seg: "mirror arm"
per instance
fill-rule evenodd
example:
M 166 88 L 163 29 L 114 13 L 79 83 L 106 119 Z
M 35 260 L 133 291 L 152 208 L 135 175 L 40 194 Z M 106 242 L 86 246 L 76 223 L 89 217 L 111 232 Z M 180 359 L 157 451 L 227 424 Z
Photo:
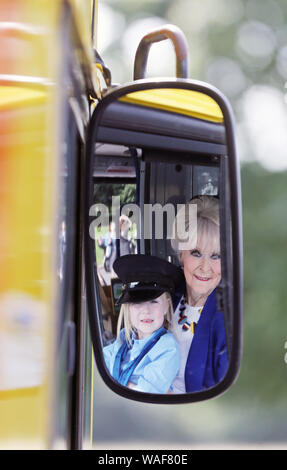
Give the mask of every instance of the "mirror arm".
M 107 66 L 105 64 L 103 60 L 95 48 L 93 48 L 94 56 L 96 64 L 96 66 L 101 72 L 105 81 L 106 85 L 109 88 L 111 86 L 112 80 L 111 73 Z
M 145 78 L 147 61 L 150 48 L 152 44 L 158 42 L 169 39 L 173 42 L 176 56 L 176 78 L 188 78 L 188 45 L 184 33 L 177 26 L 168 24 L 153 30 L 142 38 L 138 46 L 135 57 L 134 66 L 134 80 Z

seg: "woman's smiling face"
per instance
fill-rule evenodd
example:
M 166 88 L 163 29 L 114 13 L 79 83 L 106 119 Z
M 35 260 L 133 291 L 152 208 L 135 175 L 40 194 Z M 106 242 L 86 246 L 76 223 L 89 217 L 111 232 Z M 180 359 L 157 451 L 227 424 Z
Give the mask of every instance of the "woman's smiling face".
M 219 284 L 221 277 L 221 267 L 220 252 L 218 248 L 219 243 L 214 240 L 209 244 L 203 235 L 202 237 L 198 237 L 198 241 L 196 247 L 192 249 L 182 251 L 180 254 L 180 260 L 183 266 L 188 296 L 190 293 L 193 298 L 201 297 L 201 301 L 205 301 L 208 296 L 215 288 Z

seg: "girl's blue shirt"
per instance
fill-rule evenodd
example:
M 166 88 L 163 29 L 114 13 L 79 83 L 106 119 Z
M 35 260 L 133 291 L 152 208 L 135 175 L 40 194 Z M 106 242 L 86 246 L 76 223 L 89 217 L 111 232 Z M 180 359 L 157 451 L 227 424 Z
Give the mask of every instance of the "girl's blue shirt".
M 180 358 L 178 346 L 177 342 L 172 333 L 166 332 L 148 352 L 136 367 L 129 381 L 136 385 L 134 389 L 140 391 L 148 393 L 157 393 L 166 394 L 168 391 L 179 370 Z M 111 344 L 103 348 L 104 357 L 107 368 L 112 376 L 115 359 L 120 347 L 125 339 L 125 333 L 123 328 L 120 334 L 121 341 L 116 340 Z M 132 338 L 132 346 L 121 365 L 123 371 L 140 353 L 150 338 L 156 334 L 156 332 L 152 335 L 143 339 Z

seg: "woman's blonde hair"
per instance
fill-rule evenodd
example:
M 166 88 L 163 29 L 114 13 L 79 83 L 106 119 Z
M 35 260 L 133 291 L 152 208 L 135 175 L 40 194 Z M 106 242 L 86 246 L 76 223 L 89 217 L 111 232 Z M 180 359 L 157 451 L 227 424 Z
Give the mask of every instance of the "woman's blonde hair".
M 175 218 L 173 226 L 173 231 L 174 237 L 171 241 L 172 248 L 179 254 L 182 249 L 187 249 L 187 247 L 181 249 L 182 243 L 180 236 L 181 233 L 188 234 L 188 250 L 196 247 L 198 237 L 202 236 L 206 239 L 216 241 L 216 244 L 219 245 L 220 236 L 219 235 L 219 201 L 216 197 L 203 195 L 193 199 L 188 203 L 181 207 Z M 196 205 L 197 207 L 197 227 L 192 225 L 192 220 L 189 209 L 191 204 Z
M 123 327 L 125 331 L 125 338 L 128 344 L 131 345 L 132 332 L 136 333 L 136 331 L 132 325 L 130 317 L 130 303 L 124 303 L 121 307 L 117 325 L 117 337 L 118 341 L 123 342 L 120 334 Z M 163 292 L 166 296 L 168 303 L 168 309 L 166 313 L 165 312 L 165 317 L 163 326 L 167 329 L 169 329 L 171 325 L 172 321 L 172 317 L 174 312 L 173 307 L 171 296 L 168 292 Z

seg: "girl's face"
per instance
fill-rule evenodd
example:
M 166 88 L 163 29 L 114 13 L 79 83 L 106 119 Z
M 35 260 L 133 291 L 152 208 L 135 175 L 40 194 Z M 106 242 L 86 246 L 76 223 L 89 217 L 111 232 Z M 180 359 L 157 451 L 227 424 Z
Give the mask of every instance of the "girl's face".
M 221 277 L 221 266 L 220 253 L 218 249 L 213 249 L 212 245 L 216 246 L 216 243 L 212 244 L 204 243 L 203 237 L 200 237 L 197 244 L 196 248 L 182 251 L 180 257 L 184 270 L 187 287 L 194 296 L 198 296 L 207 297 L 215 288 L 219 284 Z
M 168 310 L 169 305 L 167 296 L 163 294 L 155 299 L 149 301 L 138 303 L 130 304 L 130 318 L 132 325 L 137 331 L 139 339 L 143 339 L 151 335 L 160 328 L 162 327 L 164 321 L 164 317 Z

